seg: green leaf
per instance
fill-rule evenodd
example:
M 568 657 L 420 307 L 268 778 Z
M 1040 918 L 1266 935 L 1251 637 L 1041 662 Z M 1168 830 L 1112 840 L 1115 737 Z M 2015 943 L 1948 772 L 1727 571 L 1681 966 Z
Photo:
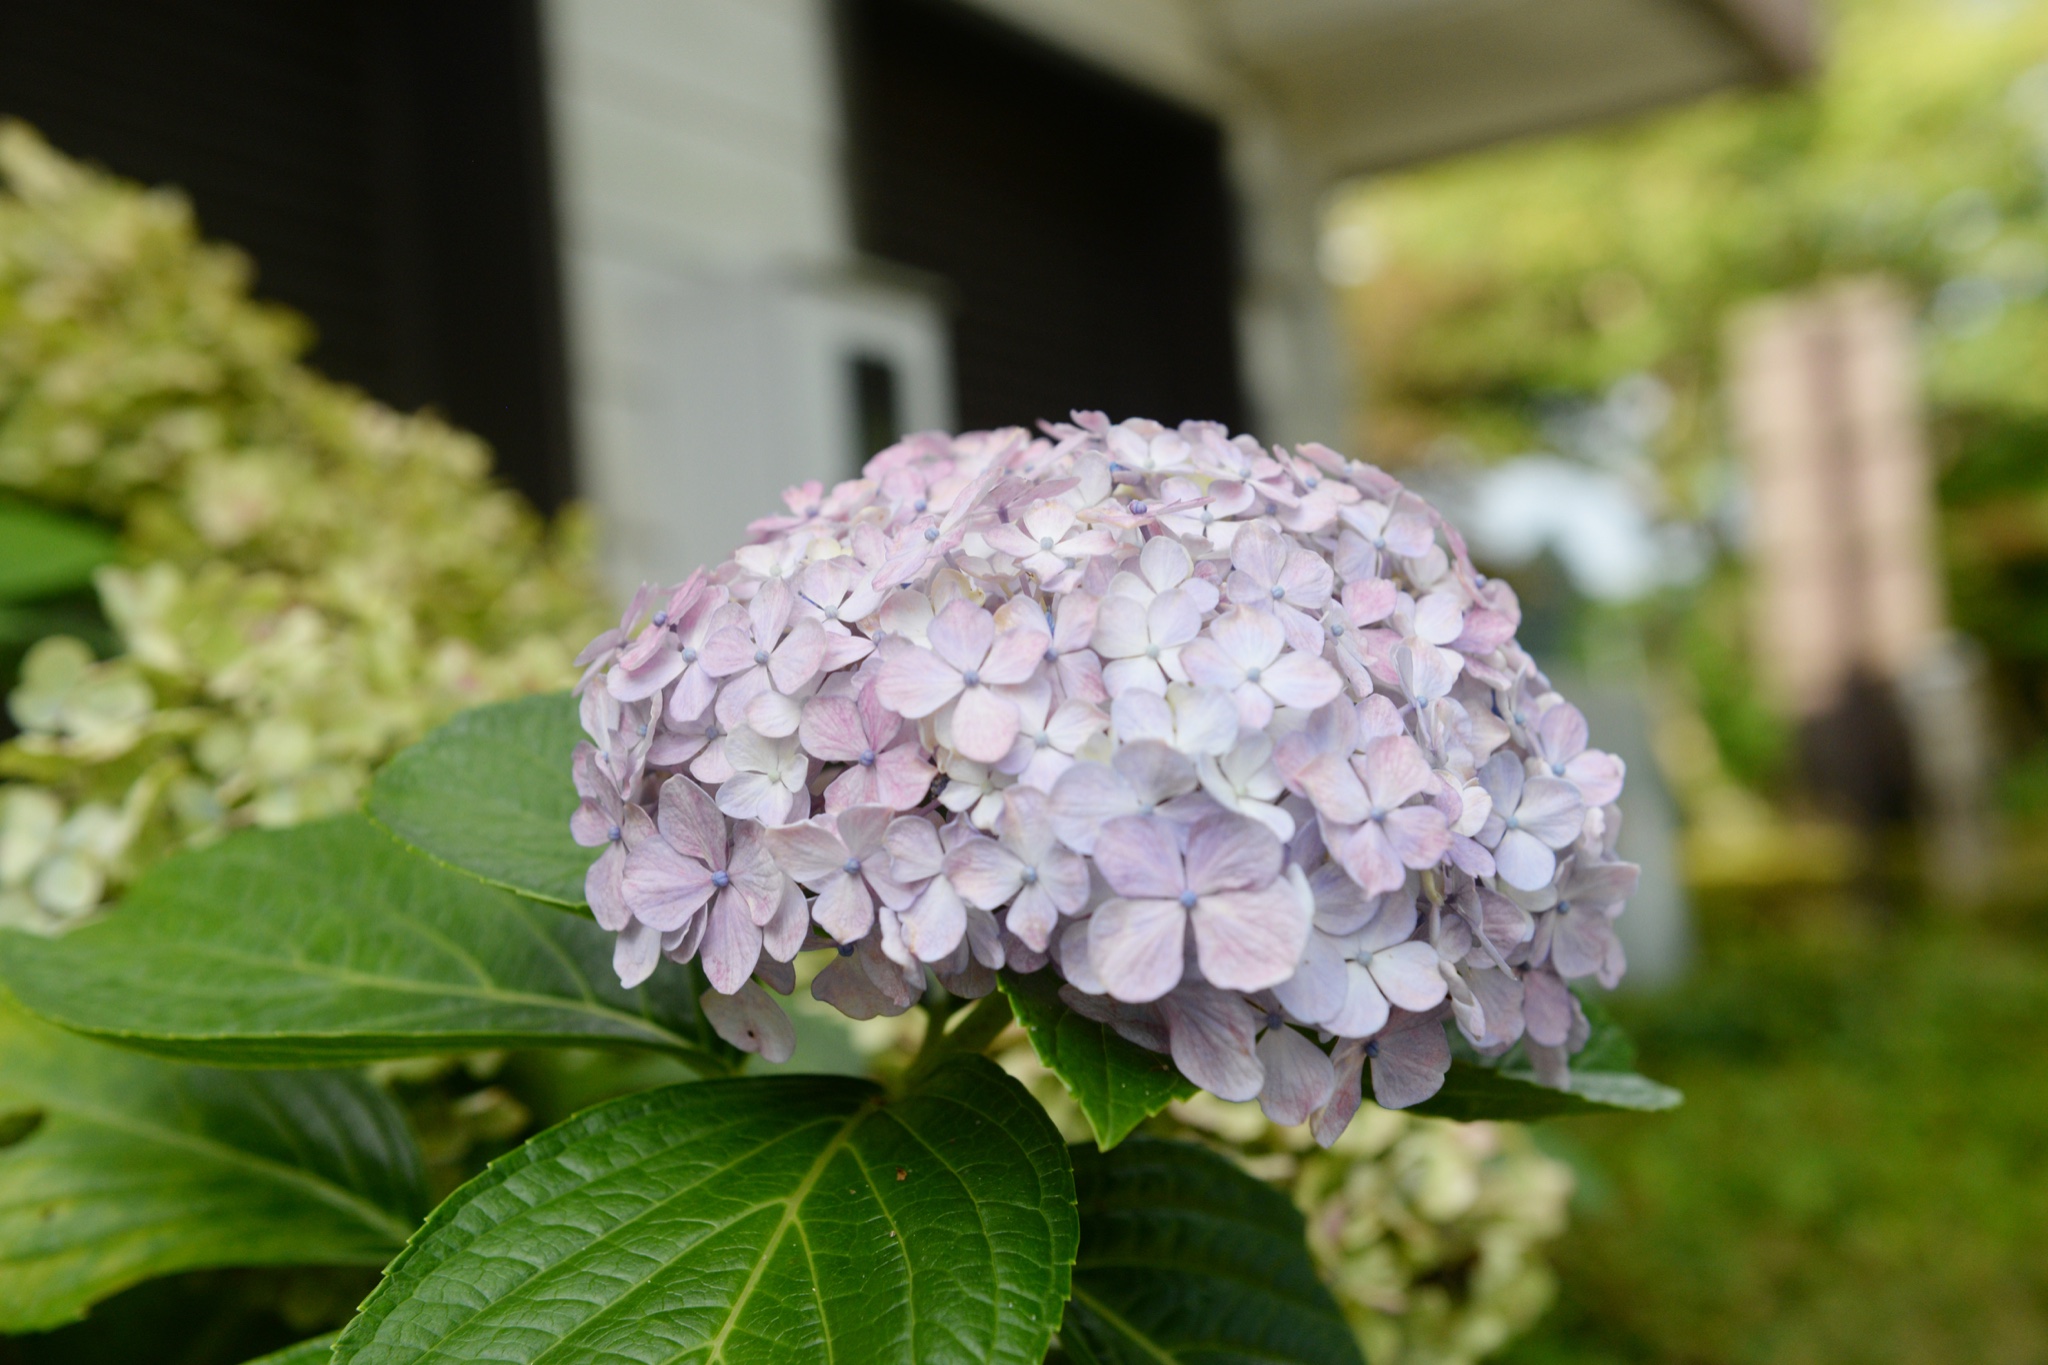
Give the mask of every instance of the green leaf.
M 247 1363 L 247 1365 L 325 1365 L 331 1358 L 332 1348 L 340 1333 L 330 1333 L 305 1341 Z
M 38 1113 L 42 1120 L 0 1156 L 0 1333 L 41 1330 L 78 1318 L 91 1304 L 143 1279 L 186 1270 L 231 1266 L 384 1263 L 402 1246 L 428 1206 L 417 1151 L 400 1112 L 384 1095 L 353 1074 L 226 1071 L 175 1064 L 99 1045 L 40 1023 L 0 997 L 0 1111 Z
M 1058 998 L 1058 983 L 1047 971 L 1023 975 L 1005 972 L 998 980 L 1041 1062 L 1068 1086 L 1103 1151 L 1116 1147 L 1139 1123 L 1162 1110 L 1170 1100 L 1192 1096 L 1198 1089 L 1179 1074 L 1170 1058 L 1133 1044 L 1108 1027 L 1073 1012 Z
M 1551 1117 L 1598 1113 L 1663 1111 L 1677 1107 L 1684 1100 L 1681 1092 L 1633 1073 L 1594 1071 L 1573 1067 L 1569 1090 L 1558 1090 L 1539 1084 L 1531 1072 L 1519 1069 L 1498 1069 L 1462 1060 L 1454 1060 L 1441 1091 L 1409 1112 L 1463 1121 L 1490 1119 L 1526 1121 Z
M 16 500 L 0 498 L 0 601 L 24 601 L 90 586 L 93 570 L 117 557 L 119 542 L 111 532 L 97 525 Z
M 722 1044 L 696 1010 L 685 971 L 661 972 L 636 991 L 621 989 L 611 966 L 613 937 L 585 918 L 561 914 L 418 857 L 361 817 L 349 816 L 287 830 L 246 832 L 161 864 L 138 882 L 116 914 L 58 939 L 0 934 L 0 979 L 33 1011 L 69 1028 L 147 1051 L 232 1065 L 324 1065 L 501 1046 L 637 1046 L 669 1051 L 702 1071 L 731 1071 L 737 1054 Z
M 1303 1218 L 1287 1198 L 1222 1157 L 1195 1145 L 1140 1137 L 1109 1154 L 1073 1148 L 1083 1238 L 1061 1342 L 1075 1365 L 1364 1365 L 1347 1321 L 1319 1278 L 1305 1246 Z
M 431 856 L 489 882 L 536 899 L 567 906 L 583 906 L 585 873 L 600 851 L 579 846 L 569 834 L 569 821 L 579 802 L 572 780 L 572 754 L 583 737 L 572 696 L 554 693 L 465 711 L 389 762 L 375 778 L 367 807 L 371 816 L 403 840 Z
M 336 1365 L 539 1361 L 724 1362 L 729 1365 L 832 1361 L 863 1365 L 957 1362 L 1038 1365 L 1066 1300 L 1077 1235 L 1071 1168 L 1055 1128 L 1025 1090 L 983 1057 L 965 1056 L 943 1063 L 905 1097 L 886 1104 L 876 1086 L 853 1078 L 805 1076 L 703 1082 L 646 1092 L 600 1105 L 529 1141 L 456 1192 L 434 1213 L 339 1340 Z

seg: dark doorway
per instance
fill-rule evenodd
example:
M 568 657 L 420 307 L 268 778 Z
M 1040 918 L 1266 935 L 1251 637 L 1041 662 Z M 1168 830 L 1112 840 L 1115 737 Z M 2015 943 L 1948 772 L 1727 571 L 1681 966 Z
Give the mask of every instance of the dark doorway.
M 955 292 L 954 361 L 961 423 L 972 428 L 1062 417 L 1072 408 L 1100 408 L 1114 417 L 1206 418 L 1243 423 L 1234 321 L 1235 251 L 1232 213 L 1217 125 L 944 0 L 840 0 L 842 60 L 850 123 L 850 175 L 857 239 L 863 251 L 942 276 Z
M 403 409 L 429 403 L 492 443 L 501 476 L 550 509 L 571 493 L 571 467 L 537 0 L 361 0 L 279 5 L 268 0 L 7 0 L 0 26 L 0 111 L 32 122 L 60 149 L 137 181 L 178 185 L 190 195 L 206 234 L 245 248 L 259 265 L 258 292 L 306 313 L 320 332 L 313 363 Z

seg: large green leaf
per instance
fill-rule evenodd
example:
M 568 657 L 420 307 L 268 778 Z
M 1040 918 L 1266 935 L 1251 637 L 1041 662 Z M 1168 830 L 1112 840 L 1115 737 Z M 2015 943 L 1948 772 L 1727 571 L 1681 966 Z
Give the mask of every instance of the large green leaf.
M 1078 1365 L 1364 1365 L 1358 1347 L 1341 1312 L 1318 1277 L 1305 1245 L 1303 1219 L 1287 1198 L 1212 1152 L 1192 1145 L 1140 1137 L 1107 1154 L 1073 1148 L 1082 1231 L 1073 1295 L 1060 1336 L 1065 1352 Z
M 1115 1147 L 1141 1122 L 1163 1109 L 1169 1101 L 1194 1095 L 1196 1087 L 1181 1076 L 1170 1059 L 1128 1041 L 1112 1029 L 1071 1011 L 1058 997 L 1058 983 L 1049 971 L 1020 975 L 1006 972 L 999 978 L 1001 986 L 1041 1062 L 1062 1080 L 1074 1097 L 1103 1151 Z
M 0 601 L 23 601 L 89 586 L 93 570 L 117 556 L 118 540 L 104 528 L 13 499 L 0 499 Z
M 395 757 L 375 778 L 368 807 L 371 816 L 424 853 L 492 883 L 537 899 L 568 906 L 584 905 L 584 877 L 598 850 L 579 847 L 569 833 L 569 821 L 579 802 L 572 782 L 572 754 L 583 737 L 573 697 L 557 694 L 522 699 L 466 711 Z
M 207 1267 L 306 1264 L 381 1264 L 396 1252 L 427 1209 L 418 1155 L 402 1116 L 389 1100 L 355 1075 L 226 1071 L 176 1064 L 103 1046 L 40 1023 L 0 997 L 0 1111 L 12 1140 L 0 1155 L 0 1332 L 36 1331 L 79 1317 L 90 1304 L 147 1277 Z
M 31 1010 L 70 1028 L 148 1051 L 234 1065 L 321 1065 L 497 1046 L 638 1046 L 665 1050 L 706 1071 L 731 1071 L 733 1057 L 695 1010 L 685 971 L 660 972 L 634 992 L 620 988 L 611 965 L 613 937 L 588 920 L 535 904 L 418 857 L 362 817 L 352 816 L 280 831 L 251 831 L 160 865 L 138 882 L 116 914 L 58 939 L 0 934 L 0 978 Z
M 1684 1100 L 1681 1092 L 1634 1073 L 1573 1069 L 1568 1091 L 1538 1084 L 1532 1072 L 1516 1068 L 1500 1069 L 1462 1060 L 1454 1060 L 1441 1091 L 1410 1112 L 1462 1121 L 1485 1119 L 1524 1121 L 1581 1114 L 1661 1111 L 1677 1107 Z
M 294 1345 L 247 1363 L 247 1365 L 325 1365 L 331 1358 L 332 1348 L 339 1334 L 330 1333 Z
M 645 1092 L 599 1106 L 531 1140 L 452 1195 L 432 1216 L 339 1340 L 336 1365 L 564 1362 L 902 1365 L 1037 1365 L 1062 1314 L 1077 1237 L 1071 1169 L 1055 1128 L 1025 1090 L 983 1057 L 965 1056 L 941 1064 L 906 1096 L 888 1104 L 873 1084 L 851 1078 L 810 1076 L 705 1082 Z

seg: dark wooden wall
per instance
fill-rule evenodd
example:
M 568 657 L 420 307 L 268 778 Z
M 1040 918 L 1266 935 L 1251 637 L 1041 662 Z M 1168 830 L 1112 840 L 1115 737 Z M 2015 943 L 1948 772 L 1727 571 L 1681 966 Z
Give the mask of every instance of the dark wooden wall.
M 858 244 L 863 251 L 941 276 L 951 287 L 955 307 L 953 345 L 961 424 L 975 428 L 1063 417 L 1074 407 L 1101 408 L 1118 417 L 1245 419 L 1235 332 L 1236 244 L 1220 131 L 1212 121 L 1159 99 L 946 0 L 840 0 L 841 63 L 849 120 L 849 174 Z
M 537 0 L 5 0 L 0 5 L 0 113 L 26 118 L 63 150 L 142 182 L 175 184 L 189 193 L 207 234 L 245 248 L 259 265 L 258 292 L 308 314 L 320 333 L 313 363 L 401 408 L 430 404 L 492 442 L 501 475 L 550 509 L 571 493 L 572 471 Z

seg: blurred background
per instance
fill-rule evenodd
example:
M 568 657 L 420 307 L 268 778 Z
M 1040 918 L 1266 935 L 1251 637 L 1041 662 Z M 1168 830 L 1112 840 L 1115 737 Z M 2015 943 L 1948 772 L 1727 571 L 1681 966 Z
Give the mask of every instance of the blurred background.
M 353 805 L 369 767 L 461 703 L 552 685 L 615 589 L 714 559 L 793 482 L 844 477 L 901 430 L 1025 423 L 1074 409 L 1226 421 L 1273 441 L 1321 439 L 1385 466 L 1442 504 L 1524 601 L 1523 639 L 1630 769 L 1623 851 L 1647 870 L 1622 926 L 1632 968 L 1613 1010 L 1635 1032 L 1643 1071 L 1688 1092 L 1677 1114 L 1460 1137 L 1376 1128 L 1372 1195 L 1338 1177 L 1359 1234 L 1324 1253 L 1375 1362 L 2040 1362 L 2048 1351 L 2048 805 L 2048 2 L 2017 0 L 383 0 L 277 7 L 240 0 L 10 0 L 0 27 L 0 113 L 28 124 L 0 137 L 0 491 L 87 520 L 55 540 L 75 574 L 0 586 L 0 648 L 15 733 L 0 758 L 0 920 L 45 933 L 92 912 L 148 861 L 240 825 L 285 823 Z M 451 1178 L 611 1082 L 477 1058 L 389 1080 L 410 1096 Z M 199 1292 L 316 1327 L 351 1290 L 270 1279 L 132 1291 L 121 1319 L 0 1343 L 0 1361 L 98 1358 Z M 1228 1116 L 1188 1111 L 1178 1121 L 1259 1150 Z M 902 1041 L 874 1033 L 839 1043 L 847 1066 Z M 123 189 L 64 157 L 182 197 Z

